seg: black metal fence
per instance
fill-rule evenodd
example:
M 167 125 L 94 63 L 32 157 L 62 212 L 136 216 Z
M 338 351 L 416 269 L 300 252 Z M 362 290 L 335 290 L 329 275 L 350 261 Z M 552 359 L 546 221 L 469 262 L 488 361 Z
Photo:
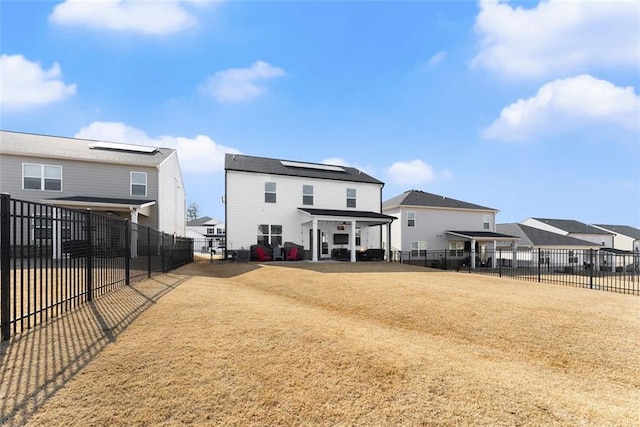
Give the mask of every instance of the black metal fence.
M 8 195 L 2 193 L 0 201 L 0 328 L 2 340 L 7 340 L 11 336 L 61 314 L 104 294 L 134 281 L 170 271 L 193 260 L 193 240 L 183 237 L 177 237 L 118 218 L 111 217 L 88 211 L 80 211 L 13 199 Z
M 550 283 L 631 294 L 640 295 L 640 253 L 607 250 L 529 249 L 521 249 L 515 251 L 508 249 L 488 250 L 473 254 L 467 251 L 454 250 L 438 251 L 411 251 L 403 252 L 395 250 L 391 252 L 391 261 L 440 269 L 492 275 L 545 283 Z

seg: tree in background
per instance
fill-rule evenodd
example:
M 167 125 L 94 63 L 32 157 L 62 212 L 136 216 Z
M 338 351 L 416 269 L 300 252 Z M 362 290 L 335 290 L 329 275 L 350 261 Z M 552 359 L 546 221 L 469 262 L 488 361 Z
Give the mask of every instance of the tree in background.
M 199 207 L 197 203 L 195 202 L 190 202 L 187 208 L 187 221 L 191 221 L 197 219 L 199 215 Z

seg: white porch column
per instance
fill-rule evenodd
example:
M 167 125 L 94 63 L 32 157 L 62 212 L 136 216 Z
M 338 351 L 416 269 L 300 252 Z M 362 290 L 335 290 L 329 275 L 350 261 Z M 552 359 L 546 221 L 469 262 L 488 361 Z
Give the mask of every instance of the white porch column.
M 132 208 L 130 212 L 131 216 L 131 242 L 130 246 L 131 252 L 131 258 L 137 258 L 137 252 L 138 230 L 138 209 Z
M 391 239 L 391 222 L 387 223 L 387 242 L 386 253 L 387 261 L 391 263 L 391 243 L 390 245 Z
M 512 244 L 512 261 L 511 266 L 513 267 L 517 267 L 517 255 L 518 251 L 517 246 L 517 241 L 514 241 Z
M 351 224 L 351 229 L 350 236 L 351 246 L 350 261 L 352 262 L 356 262 L 356 221 L 352 219 Z
M 492 261 L 491 262 L 491 266 L 489 266 L 493 269 L 495 269 L 497 265 L 497 254 L 498 256 L 497 249 L 497 242 L 495 239 L 493 242 L 493 252 L 491 256 Z
M 312 247 L 312 261 L 318 261 L 318 227 L 318 221 L 315 217 L 312 221 L 312 237 L 311 241 Z
M 475 265 L 476 259 L 476 254 L 475 247 L 476 241 L 475 239 L 471 239 L 470 259 L 470 264 L 472 269 L 475 269 L 476 267 L 476 263 Z

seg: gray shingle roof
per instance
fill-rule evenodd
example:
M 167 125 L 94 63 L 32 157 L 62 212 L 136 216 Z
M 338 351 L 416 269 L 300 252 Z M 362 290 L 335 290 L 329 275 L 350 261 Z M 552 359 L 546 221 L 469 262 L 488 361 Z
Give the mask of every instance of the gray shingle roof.
M 483 206 L 458 200 L 439 195 L 417 190 L 409 190 L 382 203 L 384 208 L 401 205 L 406 206 L 432 207 L 445 208 L 470 209 L 496 211 L 496 209 Z
M 225 170 L 239 171 L 257 173 L 325 179 L 368 183 L 383 184 L 383 182 L 355 168 L 344 166 L 338 166 L 344 171 L 327 170 L 312 168 L 308 168 L 287 166 L 282 163 L 284 160 L 226 153 L 225 158 Z M 309 165 L 323 166 L 322 164 L 316 163 L 302 162 Z M 301 163 L 301 162 L 289 161 L 295 163 Z
M 188 221 L 186 225 L 189 226 L 202 226 L 214 219 L 208 216 L 203 216 L 205 217 L 200 217 L 193 220 Z
M 578 221 L 572 220 L 559 219 L 541 218 L 531 218 L 533 219 L 546 224 L 565 231 L 569 233 L 590 234 L 613 234 L 583 223 Z
M 496 224 L 496 230 L 502 233 L 520 237 L 518 244 L 520 246 L 552 246 L 567 247 L 576 246 L 583 247 L 587 246 L 596 248 L 601 246 L 600 245 L 587 241 L 551 232 L 522 224 L 514 223 Z
M 614 225 L 598 224 L 594 224 L 595 226 L 600 227 L 614 233 L 618 234 L 635 239 L 640 239 L 640 230 L 634 227 L 622 225 Z
M 146 153 L 127 151 L 93 148 L 89 148 L 92 144 L 100 141 L 24 133 L 2 130 L 0 134 L 0 153 L 48 158 L 68 159 L 94 161 L 109 163 L 129 164 L 145 166 L 155 166 L 160 164 L 176 150 L 168 148 L 160 148 L 152 153 Z

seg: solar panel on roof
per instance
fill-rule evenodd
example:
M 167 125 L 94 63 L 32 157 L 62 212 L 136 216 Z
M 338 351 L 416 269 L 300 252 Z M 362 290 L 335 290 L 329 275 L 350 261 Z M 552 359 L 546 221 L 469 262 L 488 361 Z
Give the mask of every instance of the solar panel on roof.
M 89 148 L 96 149 L 101 149 L 133 152 L 146 153 L 148 154 L 157 152 L 159 148 L 153 147 L 128 144 L 107 142 L 96 142 L 89 145 Z
M 288 167 L 293 167 L 311 169 L 323 170 L 330 171 L 341 172 L 345 172 L 345 170 L 338 166 L 320 164 L 316 164 L 299 162 L 285 161 L 281 161 L 281 164 Z

